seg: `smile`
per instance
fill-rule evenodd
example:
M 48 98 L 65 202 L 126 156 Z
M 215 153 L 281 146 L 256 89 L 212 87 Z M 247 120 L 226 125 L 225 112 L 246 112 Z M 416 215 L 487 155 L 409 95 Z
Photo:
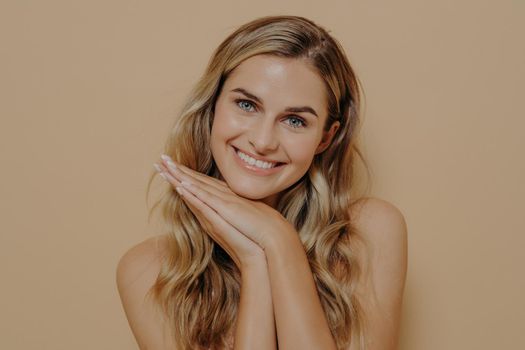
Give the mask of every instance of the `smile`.
M 238 154 L 240 158 L 250 165 L 255 166 L 258 168 L 266 169 L 275 167 L 278 163 L 269 162 L 258 160 L 255 159 L 251 157 L 239 150 L 237 150 L 237 154 Z
M 258 175 L 269 175 L 281 170 L 281 169 L 285 163 L 275 162 L 268 162 L 255 159 L 247 155 L 241 151 L 232 146 L 234 153 L 234 157 L 237 163 L 243 168 L 253 174 Z

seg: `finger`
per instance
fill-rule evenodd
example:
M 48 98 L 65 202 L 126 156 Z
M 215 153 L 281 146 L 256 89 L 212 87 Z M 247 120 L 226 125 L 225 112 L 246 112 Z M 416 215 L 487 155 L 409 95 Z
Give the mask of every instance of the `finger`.
M 228 188 L 222 188 L 215 185 L 206 181 L 201 181 L 193 176 L 183 172 L 179 167 L 173 168 L 171 164 L 166 165 L 165 163 L 162 163 L 163 169 L 168 169 L 171 175 L 177 179 L 181 183 L 187 183 L 192 184 L 196 186 L 196 188 L 201 188 L 205 190 L 209 193 L 214 195 L 215 198 L 221 198 L 233 200 L 238 197 Z M 213 205 L 215 209 L 219 203 Z
M 197 218 L 205 232 L 210 236 L 212 240 L 222 248 L 235 262 L 239 267 L 239 261 L 234 253 L 233 254 L 234 250 L 230 248 L 230 246 L 222 236 L 216 232 L 212 224 L 199 210 L 195 205 L 191 204 L 189 200 L 183 195 L 180 196 L 186 204 Z
M 246 239 L 250 239 L 248 237 L 238 230 L 223 218 L 212 208 L 202 201 L 187 189 L 181 186 L 177 187 L 177 191 L 181 194 L 181 196 L 201 213 L 212 226 L 216 231 L 221 232 L 221 236 L 224 236 L 224 241 L 236 241 L 239 234 L 243 235 Z
M 172 176 L 169 171 L 164 164 L 155 164 L 156 169 L 158 170 L 160 175 L 169 183 L 175 188 L 178 186 L 181 186 L 181 182 Z M 209 234 L 212 229 L 209 222 L 205 219 L 196 207 L 186 200 L 185 196 L 180 196 L 185 202 L 201 224 L 201 225 Z M 212 233 L 212 238 L 216 238 Z
M 211 224 L 202 214 L 199 209 L 189 202 L 186 197 L 181 195 L 182 199 L 192 212 L 199 222 L 207 234 L 210 235 L 212 239 L 223 247 L 225 246 L 223 240 L 214 233 L 213 228 Z M 167 170 L 164 165 L 159 165 L 155 164 L 157 169 L 159 171 L 160 175 L 175 187 L 180 186 L 180 182 L 168 173 L 166 174 Z
M 207 206 L 195 197 L 192 197 L 191 193 L 187 192 L 184 188 L 180 187 L 177 189 L 186 204 L 193 212 L 201 224 L 205 231 L 212 239 L 218 245 L 234 260 L 236 265 L 240 267 L 240 262 L 235 253 L 235 249 L 231 248 L 227 241 L 229 234 L 233 228 L 225 222 L 219 217 L 214 220 L 212 218 L 213 223 L 208 219 L 205 216 L 202 210 L 206 211 L 206 215 L 217 215 L 214 211 L 209 208 L 203 208 Z M 213 225 L 215 225 L 221 234 L 216 233 Z M 237 231 L 237 235 L 241 233 Z M 222 237 L 223 234 L 226 238 Z
M 193 183 L 189 183 L 183 180 L 181 183 L 181 187 L 185 189 L 189 193 L 210 208 L 220 217 L 235 229 L 240 232 L 247 232 L 250 228 L 247 223 L 250 219 L 246 217 L 239 219 L 240 212 L 243 208 L 244 205 L 236 195 L 220 194 L 215 193 L 213 189 L 205 189 Z
M 180 171 L 180 169 L 171 167 L 170 165 L 167 165 L 163 162 L 159 163 L 155 163 L 154 165 L 157 170 L 163 178 L 164 178 L 174 185 L 173 187 L 180 186 L 182 181 L 189 183 L 197 183 L 202 186 L 212 186 L 208 184 L 193 178 L 190 176 Z
M 160 164 L 155 163 L 154 165 L 160 176 L 164 178 L 167 182 L 173 186 L 174 188 L 181 185 L 181 182 L 170 173 L 169 169 L 165 168 L 167 167 L 162 164 L 158 165 Z
M 223 193 L 217 193 L 215 189 L 208 187 L 204 186 L 204 187 L 199 184 L 194 182 L 190 182 L 186 180 L 181 180 L 181 186 L 187 191 L 197 198 L 202 202 L 215 211 L 218 215 L 222 216 L 222 211 L 227 205 L 228 201 L 227 194 Z M 227 219 L 224 216 L 223 219 Z
M 189 202 L 186 197 L 181 195 L 181 197 L 185 203 L 189 208 L 195 216 L 206 233 L 210 235 L 213 240 L 218 241 L 220 240 L 220 238 L 216 236 L 213 230 L 213 228 L 211 224 L 200 211 L 197 207 Z
M 185 188 L 177 186 L 177 190 L 185 200 L 195 207 L 198 212 L 200 212 L 211 225 L 212 238 L 225 250 L 239 268 L 241 267 L 241 262 L 243 257 L 251 257 L 255 254 L 259 254 L 263 248 L 254 240 L 245 234 L 226 219 L 219 213 L 195 196 Z
M 169 169 L 161 163 L 162 164 L 155 163 L 154 165 L 160 176 L 164 178 L 168 183 L 172 184 L 175 189 L 176 186 L 180 186 L 181 182 L 180 180 L 175 177 L 174 177 L 172 173 L 170 173 Z
M 175 167 L 179 168 L 182 172 L 186 174 L 194 177 L 202 181 L 211 185 L 217 186 L 219 188 L 228 189 L 229 191 L 229 187 L 226 182 L 199 172 L 184 165 L 179 163 L 174 163 Z
M 196 171 L 179 163 L 175 164 L 175 162 L 170 158 L 168 156 L 162 155 L 162 162 L 166 167 L 172 171 L 174 175 L 186 175 L 196 179 L 200 181 L 216 188 L 223 191 L 231 191 L 229 187 L 226 182 L 220 180 Z
M 192 189 L 195 193 L 200 195 L 200 201 L 206 203 L 210 203 L 212 208 L 218 208 L 224 205 L 224 201 L 220 199 L 226 194 L 223 192 L 217 193 L 217 189 L 208 187 L 211 192 L 205 190 L 200 188 L 194 183 L 196 180 L 192 179 L 193 182 L 188 182 L 189 177 L 183 176 L 188 180 L 182 180 L 183 182 L 180 181 L 171 175 L 171 174 L 167 168 L 163 163 L 159 165 L 155 164 L 157 169 L 160 173 L 160 175 L 168 181 L 175 188 L 179 186 L 184 187 L 190 185 Z M 191 209 L 197 217 L 198 210 L 192 210 L 197 208 L 193 205 Z M 200 183 L 198 184 L 205 185 Z

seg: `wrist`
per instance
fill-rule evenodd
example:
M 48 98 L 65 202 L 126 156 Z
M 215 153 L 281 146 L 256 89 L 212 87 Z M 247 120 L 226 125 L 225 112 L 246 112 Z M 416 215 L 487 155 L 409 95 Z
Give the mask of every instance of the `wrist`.
M 268 253 L 281 250 L 286 250 L 292 245 L 302 245 L 298 234 L 294 229 L 293 231 L 289 230 L 284 230 L 278 234 L 270 235 L 263 249 L 265 256 L 268 256 Z
M 250 256 L 240 261 L 240 267 L 241 273 L 246 270 L 253 269 L 259 269 L 263 267 L 266 268 L 266 257 L 264 252 L 261 248 L 260 253 L 258 253 Z
M 292 260 L 299 254 L 305 254 L 304 246 L 297 232 L 295 231 L 284 231 L 279 235 L 274 237 L 269 243 L 264 251 L 268 263 L 272 262 L 272 264 L 286 264 Z

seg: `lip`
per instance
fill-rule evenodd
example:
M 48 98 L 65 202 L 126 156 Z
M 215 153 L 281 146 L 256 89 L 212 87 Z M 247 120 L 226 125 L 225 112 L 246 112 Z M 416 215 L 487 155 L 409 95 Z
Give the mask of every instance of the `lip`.
M 237 150 L 239 150 L 243 153 L 257 160 L 259 160 L 272 163 L 283 163 L 285 162 L 280 162 L 272 160 L 252 154 L 249 152 L 242 150 L 241 150 L 234 146 L 231 147 L 233 147 Z
M 280 171 L 286 163 L 281 163 L 281 164 L 275 167 L 267 169 L 263 169 L 255 167 L 250 165 L 240 158 L 237 152 L 237 148 L 233 147 L 232 145 L 233 155 L 235 160 L 238 165 L 250 173 L 261 176 L 268 176 Z

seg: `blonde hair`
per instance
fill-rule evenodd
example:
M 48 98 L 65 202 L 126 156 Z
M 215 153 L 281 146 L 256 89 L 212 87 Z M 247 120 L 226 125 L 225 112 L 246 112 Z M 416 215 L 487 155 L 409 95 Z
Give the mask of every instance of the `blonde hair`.
M 315 156 L 307 173 L 283 194 L 276 209 L 296 228 L 308 257 L 321 302 L 331 330 L 339 349 L 347 348 L 353 338 L 357 337 L 360 349 L 365 349 L 365 321 L 361 302 L 354 293 L 361 271 L 357 258 L 357 244 L 364 240 L 351 223 L 349 207 L 359 199 L 350 194 L 354 186 L 356 155 L 362 160 L 368 175 L 368 166 L 357 146 L 356 137 L 360 119 L 360 84 L 352 69 L 341 45 L 323 28 L 306 18 L 295 16 L 266 16 L 242 25 L 225 39 L 214 52 L 203 75 L 193 89 L 169 133 L 164 152 L 180 163 L 197 171 L 216 178 L 220 175 L 210 150 L 210 136 L 216 100 L 227 77 L 243 61 L 255 55 L 263 54 L 302 60 L 314 68 L 325 83 L 328 103 L 328 117 L 323 129 L 328 130 L 334 121 L 339 121 L 340 125 L 327 149 Z M 223 348 L 227 341 L 226 336 L 234 327 L 240 294 L 240 271 L 226 252 L 210 238 L 191 211 L 170 186 L 150 210 L 150 213 L 160 204 L 168 238 L 167 254 L 154 286 L 149 291 L 173 332 L 172 336 L 178 349 Z M 148 182 L 148 193 L 156 172 Z

